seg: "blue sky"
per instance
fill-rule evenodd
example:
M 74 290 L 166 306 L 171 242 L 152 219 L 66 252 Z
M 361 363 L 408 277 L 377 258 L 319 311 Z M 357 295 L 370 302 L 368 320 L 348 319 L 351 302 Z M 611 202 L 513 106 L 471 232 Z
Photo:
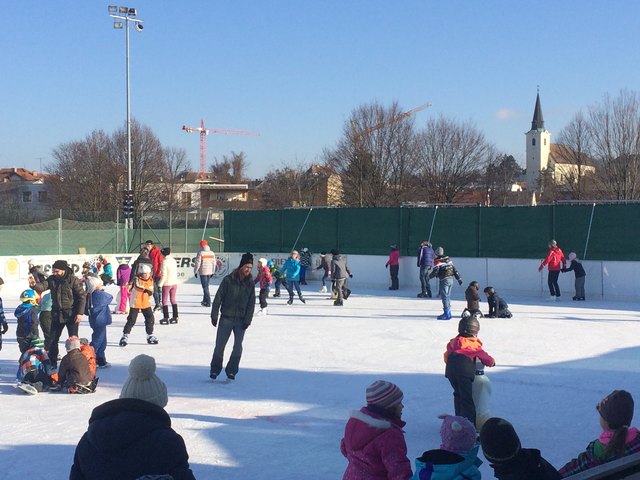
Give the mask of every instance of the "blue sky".
M 208 163 L 233 151 L 246 153 L 251 177 L 259 177 L 278 166 L 320 160 L 323 149 L 334 147 L 353 108 L 374 101 L 387 105 L 396 100 L 405 111 L 429 101 L 433 106 L 415 115 L 416 126 L 440 114 L 462 121 L 471 120 L 498 149 L 524 163 L 524 134 L 530 127 L 538 84 L 546 126 L 554 138 L 579 109 L 601 101 L 606 92 L 616 96 L 621 89 L 640 90 L 638 42 L 640 18 L 640 1 L 547 0 L 525 1 L 501 0 L 395 0 L 331 0 L 327 1 L 253 0 L 183 0 L 179 1 L 139 0 L 131 4 L 145 22 L 144 32 L 130 31 L 132 116 L 153 129 L 163 145 L 185 149 L 194 171 L 199 168 L 199 136 L 180 130 L 184 123 L 197 127 L 202 117 L 209 128 L 260 131 L 260 137 L 216 135 L 207 137 Z M 63 143 L 81 139 L 97 128 L 111 133 L 125 124 L 125 32 L 113 29 L 106 3 L 93 0 L 20 1 L 3 3 L 2 52 L 0 74 L 0 166 L 38 169 L 52 162 L 52 150 Z

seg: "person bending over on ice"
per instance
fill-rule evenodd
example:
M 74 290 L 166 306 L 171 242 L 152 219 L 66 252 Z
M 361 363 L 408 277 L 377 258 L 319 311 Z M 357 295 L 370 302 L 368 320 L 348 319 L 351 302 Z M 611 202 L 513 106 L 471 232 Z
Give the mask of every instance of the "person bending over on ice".
M 59 369 L 57 375 L 57 386 L 66 390 L 70 393 L 79 393 L 79 387 L 87 387 L 92 383 L 93 379 L 88 360 L 81 351 L 81 343 L 79 337 L 73 336 L 66 340 L 65 345 L 67 353 L 61 360 Z
M 640 432 L 636 427 L 630 427 L 634 411 L 634 402 L 630 393 L 623 390 L 615 390 L 600 401 L 596 408 L 599 414 L 600 425 L 603 430 L 599 437 L 588 444 L 585 451 L 562 467 L 559 472 L 564 478 L 625 456 L 640 452 Z
M 480 302 L 479 291 L 479 283 L 476 281 L 471 281 L 465 291 L 465 296 L 467 303 L 466 311 L 468 312 L 470 316 L 476 313 L 480 313 L 480 316 L 482 316 L 479 303 Z
M 443 307 L 443 314 L 437 317 L 440 320 L 447 320 L 451 319 L 450 296 L 454 277 L 461 286 L 463 282 L 451 259 L 447 256 L 445 256 L 443 247 L 436 248 L 436 258 L 434 261 L 434 266 L 428 278 L 433 278 L 437 276 L 439 280 L 439 295 L 441 299 Z
M 503 298 L 499 296 L 494 288 L 489 286 L 484 289 L 485 296 L 486 295 L 489 308 L 488 318 L 512 318 L 512 314 L 508 308 L 508 304 Z
M 224 350 L 232 332 L 234 336 L 234 343 L 230 358 L 226 365 L 225 372 L 228 380 L 234 380 L 239 368 L 243 348 L 242 343 L 246 330 L 251 324 L 255 306 L 255 291 L 253 279 L 251 274 L 253 266 L 253 255 L 247 252 L 243 254 L 238 268 L 223 278 L 214 298 L 211 313 L 211 322 L 213 327 L 217 327 L 215 346 L 210 366 L 210 379 L 215 380 L 222 370 Z M 219 314 L 220 321 L 218 326 Z
M 345 428 L 344 436 L 340 445 L 341 452 L 349 461 L 342 480 L 409 480 L 412 476 L 411 463 L 407 456 L 407 449 L 403 429 L 405 422 L 401 419 L 403 408 L 403 393 L 398 386 L 388 381 L 378 380 L 369 386 L 366 391 L 367 405 L 358 411 L 352 411 Z
M 569 267 L 560 270 L 564 273 L 573 271 L 575 276 L 575 295 L 572 299 L 575 301 L 585 301 L 585 288 L 586 273 L 582 263 L 578 260 L 575 252 L 569 252 L 568 259 L 570 263 Z

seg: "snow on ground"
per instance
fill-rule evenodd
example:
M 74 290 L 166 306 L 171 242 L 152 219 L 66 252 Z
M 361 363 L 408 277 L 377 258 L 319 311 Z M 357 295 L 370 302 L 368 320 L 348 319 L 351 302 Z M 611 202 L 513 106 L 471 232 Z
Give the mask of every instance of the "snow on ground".
M 244 354 L 237 379 L 233 384 L 213 383 L 208 377 L 215 331 L 210 325 L 208 309 L 200 306 L 202 288 L 196 282 L 179 286 L 180 323 L 176 325 L 156 326 L 159 345 L 146 345 L 142 316 L 132 332 L 128 348 L 117 347 L 125 317 L 117 314 L 110 329 L 107 356 L 113 367 L 99 371 L 100 385 L 94 395 L 42 394 L 28 397 L 14 388 L 18 351 L 15 341 L 15 298 L 4 297 L 5 311 L 10 324 L 0 356 L 0 386 L 2 421 L 0 444 L 4 479 L 23 479 L 38 473 L 53 479 L 67 479 L 76 443 L 85 431 L 93 407 L 118 397 L 131 358 L 143 352 L 156 357 L 159 376 L 167 383 L 170 399 L 167 408 L 175 430 L 184 437 L 195 476 L 200 479 L 340 479 L 346 463 L 338 448 L 349 411 L 363 406 L 365 388 L 378 378 L 396 382 L 405 393 L 406 438 L 411 461 L 425 450 L 439 447 L 439 413 L 453 413 L 452 389 L 444 376 L 443 352 L 447 341 L 457 333 L 458 319 L 437 321 L 442 306 L 438 299 L 419 299 L 409 289 L 397 292 L 362 290 L 352 281 L 353 295 L 342 308 L 334 307 L 316 283 L 305 287 L 306 306 L 296 300 L 292 306 L 285 305 L 286 298 L 270 299 L 269 316 L 256 316 L 244 342 Z M 539 298 L 508 298 L 514 319 L 482 319 L 480 335 L 486 350 L 496 358 L 497 367 L 486 370 L 493 384 L 491 413 L 511 420 L 526 447 L 536 447 L 558 468 L 584 448 L 600 432 L 595 404 L 612 389 L 627 389 L 639 400 L 640 388 L 638 333 L 640 324 L 638 305 L 599 301 L 573 302 L 565 296 L 560 303 L 548 303 Z M 454 288 L 453 311 L 459 313 L 464 307 L 462 286 Z M 83 322 L 80 336 L 91 337 L 87 320 Z M 487 462 L 481 467 L 484 478 L 493 478 Z

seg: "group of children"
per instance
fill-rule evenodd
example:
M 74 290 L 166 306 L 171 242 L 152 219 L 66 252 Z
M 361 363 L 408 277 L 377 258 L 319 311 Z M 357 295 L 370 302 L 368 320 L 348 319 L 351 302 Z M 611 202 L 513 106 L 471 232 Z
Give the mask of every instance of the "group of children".
M 511 318 L 512 314 L 509 310 L 507 302 L 501 297 L 497 293 L 494 287 L 488 286 L 483 291 L 486 296 L 489 309 L 487 318 Z M 463 312 L 462 317 L 478 314 L 482 317 L 483 315 L 480 309 L 479 283 L 472 280 L 465 291 L 465 297 L 467 302 L 467 306 Z
M 611 461 L 640 451 L 640 431 L 631 425 L 635 404 L 630 393 L 623 390 L 615 390 L 600 401 L 596 407 L 603 432 L 598 438 L 590 443 L 585 450 L 558 470 L 542 457 L 539 449 L 523 448 L 513 425 L 503 418 L 490 417 L 485 405 L 481 415 L 477 415 L 475 401 L 486 401 L 490 391 L 474 391 L 478 376 L 477 365 L 495 366 L 495 360 L 483 350 L 482 343 L 477 337 L 479 329 L 478 314 L 459 320 L 459 334 L 448 342 L 445 354 L 446 369 L 445 374 L 454 389 L 454 415 L 441 415 L 440 448 L 428 450 L 415 460 L 415 474 L 408 459 L 403 427 L 407 424 L 402 420 L 403 394 L 397 385 L 380 379 L 366 389 L 366 406 L 350 414 L 339 449 L 348 461 L 343 480 L 381 479 L 416 480 L 456 480 L 481 478 L 479 467 L 482 463 L 478 456 L 480 446 L 494 473 L 496 479 L 503 480 L 554 480 L 567 477 Z

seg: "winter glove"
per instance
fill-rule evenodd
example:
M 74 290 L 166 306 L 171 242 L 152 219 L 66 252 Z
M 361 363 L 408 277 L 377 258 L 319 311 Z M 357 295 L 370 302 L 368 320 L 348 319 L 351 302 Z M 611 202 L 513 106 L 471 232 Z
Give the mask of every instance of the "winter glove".
M 353 274 L 350 273 L 349 276 L 349 278 L 353 278 Z
M 153 295 L 153 291 L 151 290 L 146 289 L 145 288 L 144 293 L 151 296 Z
M 2 321 L 1 324 L 1 330 L 0 332 L 3 336 L 8 330 L 8 325 L 6 321 Z
M 249 328 L 250 324 L 243 324 L 242 328 L 244 329 L 242 330 L 245 330 Z
M 194 274 L 196 279 L 197 277 L 198 279 L 198 274 L 197 273 Z
M 385 267 L 386 268 L 388 269 L 388 264 L 386 264 Z
M 217 327 L 218 319 L 218 317 L 213 315 L 211 317 L 211 323 L 213 327 Z
M 462 285 L 463 284 L 463 280 L 461 279 L 459 279 L 458 282 L 459 285 Z
M 538 269 L 539 273 L 540 272 L 542 271 L 544 267 L 541 265 Z

